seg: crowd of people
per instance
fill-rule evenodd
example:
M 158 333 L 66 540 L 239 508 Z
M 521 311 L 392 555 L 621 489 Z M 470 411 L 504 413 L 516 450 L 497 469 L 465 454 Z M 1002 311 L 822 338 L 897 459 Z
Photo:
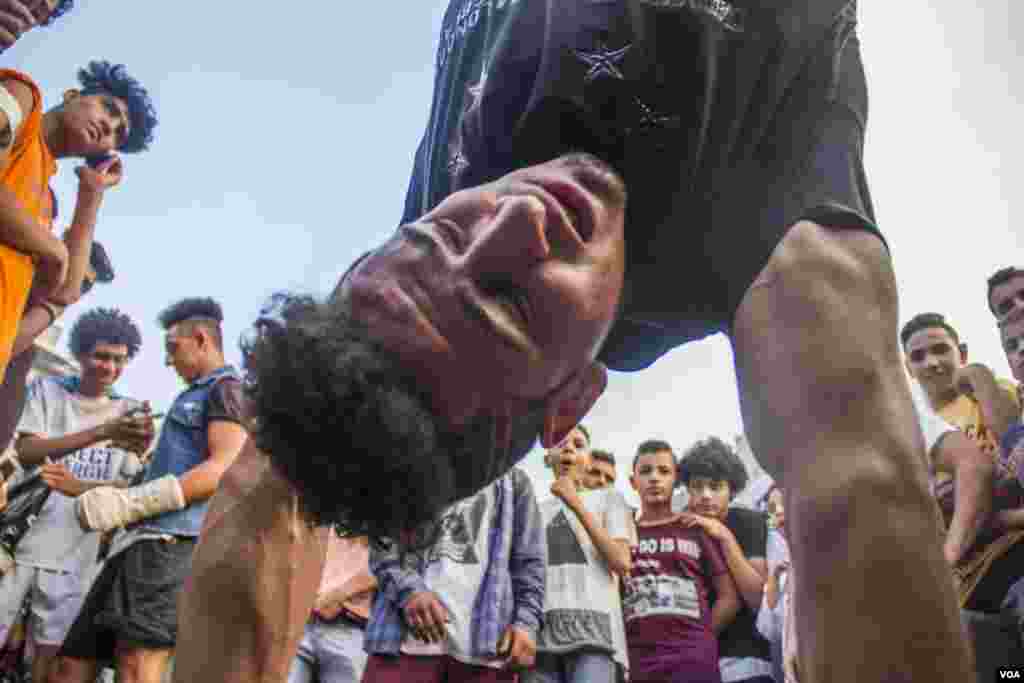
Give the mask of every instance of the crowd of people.
M 121 65 L 95 59 L 77 73 L 79 85 L 48 109 L 31 75 L 0 69 L 0 439 L 7 447 L 0 530 L 0 671 L 10 680 L 89 683 L 112 667 L 120 681 L 380 682 L 657 683 L 963 681 L 1023 662 L 1024 615 L 1024 269 L 1004 268 L 987 280 L 987 302 L 1014 379 L 971 359 L 958 329 L 939 312 L 915 314 L 898 329 L 896 279 L 873 211 L 861 156 L 868 109 L 854 0 L 810 0 L 753 7 L 721 0 L 628 0 L 582 3 L 535 0 L 451 0 L 443 21 L 431 111 L 396 234 L 351 265 L 326 301 L 293 292 L 273 297 L 242 341 L 244 368 L 226 362 L 222 307 L 211 297 L 179 297 L 159 313 L 167 362 L 186 384 L 163 416 L 115 387 L 144 342 L 135 321 L 115 308 L 95 308 L 79 315 L 68 335 L 79 376 L 29 378 L 37 338 L 97 283 L 115 279 L 110 257 L 94 237 L 104 193 L 124 180 L 122 155 L 146 151 L 158 120 L 148 91 Z M 658 438 L 639 443 L 627 464 L 594 447 L 582 421 L 607 386 L 607 370 L 642 371 L 674 347 L 718 332 L 732 341 L 746 432 L 755 455 L 775 482 L 751 509 L 734 503 L 749 477 L 733 448 L 711 436 L 681 452 Z M 71 0 L 0 0 L 0 48 L 71 9 Z M 63 237 L 53 233 L 59 210 L 50 181 L 64 159 L 81 159 L 77 199 Z M 554 480 L 546 497 L 517 464 L 540 440 Z M 620 489 L 620 466 L 641 504 L 633 509 Z

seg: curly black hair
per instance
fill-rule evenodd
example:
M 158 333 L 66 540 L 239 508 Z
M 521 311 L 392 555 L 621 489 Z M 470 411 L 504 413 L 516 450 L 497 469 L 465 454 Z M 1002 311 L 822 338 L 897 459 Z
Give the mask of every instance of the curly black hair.
M 255 442 L 287 480 L 296 487 L 304 512 L 317 524 L 333 524 L 341 533 L 368 537 L 377 544 L 396 539 L 406 546 L 421 538 L 428 544 L 446 507 L 500 477 L 534 445 L 544 415 L 534 407 L 512 424 L 511 442 L 499 447 L 494 422 L 483 417 L 455 433 L 433 414 L 421 384 L 399 360 L 375 343 L 369 330 L 344 312 L 343 306 L 296 295 L 269 321 L 262 319 L 247 345 L 247 389 L 253 410 Z
M 947 331 L 950 336 L 953 340 L 954 344 L 959 346 L 960 340 L 958 333 L 942 314 L 930 312 L 918 314 L 905 324 L 900 333 L 900 339 L 903 346 L 905 348 L 910 338 L 919 331 L 930 328 L 941 328 Z
M 686 486 L 694 477 L 704 477 L 718 481 L 727 481 L 730 486 L 730 497 L 734 497 L 746 487 L 749 476 L 743 463 L 736 454 L 733 448 L 717 437 L 711 437 L 697 442 L 688 449 L 679 461 L 679 480 Z
M 121 64 L 114 65 L 104 60 L 94 60 L 78 71 L 78 79 L 81 85 L 81 95 L 90 95 L 104 93 L 123 99 L 127 106 L 131 125 L 129 135 L 119 149 L 126 153 L 134 153 L 146 150 L 153 141 L 154 130 L 158 122 L 154 105 L 146 89 L 135 79 L 128 74 L 125 65 Z
M 39 25 L 44 27 L 48 26 L 54 22 L 58 18 L 72 9 L 74 5 L 74 0 L 61 0 L 51 12 L 45 21 Z
M 78 357 L 91 353 L 98 343 L 127 346 L 128 358 L 134 358 L 141 346 L 141 334 L 137 325 L 127 314 L 112 308 L 96 308 L 81 315 L 74 324 L 70 334 L 69 346 L 73 354 Z

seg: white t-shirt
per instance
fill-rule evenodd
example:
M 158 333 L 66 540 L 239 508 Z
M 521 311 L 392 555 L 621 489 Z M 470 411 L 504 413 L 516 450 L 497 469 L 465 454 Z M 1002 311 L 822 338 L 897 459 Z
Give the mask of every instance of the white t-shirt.
M 473 607 L 482 584 L 489 561 L 489 532 L 493 522 L 495 489 L 492 484 L 476 494 L 453 504 L 443 516 L 442 529 L 439 538 L 425 554 L 425 568 L 422 575 L 427 588 L 436 594 L 448 612 L 450 620 L 447 625 L 447 641 L 428 645 L 408 634 L 401 647 L 402 653 L 410 655 L 447 655 L 466 664 L 499 668 L 505 663 L 502 659 L 476 658 L 471 655 Z M 410 554 L 408 562 L 421 563 L 420 554 Z
M 96 560 L 100 539 L 100 533 L 83 531 L 75 514 L 74 499 L 53 490 L 33 525 L 17 547 L 15 561 L 22 565 L 81 574 L 89 570 Z M 69 392 L 57 379 L 40 378 L 29 386 L 23 415 L 17 430 L 19 434 L 53 438 L 89 429 L 125 413 L 140 404 L 132 399 L 88 398 Z M 108 442 L 101 442 L 70 454 L 60 460 L 76 478 L 87 481 L 128 481 L 140 470 L 141 464 L 136 456 L 124 450 L 110 447 Z
M 910 383 L 913 402 L 921 429 L 924 435 L 926 450 L 930 461 L 931 451 L 945 433 L 958 430 L 935 412 L 918 382 L 912 380 Z
M 538 651 L 559 654 L 590 647 L 607 652 L 628 672 L 628 662 L 620 594 L 617 581 L 575 513 L 555 496 L 539 505 L 547 539 L 548 558 L 544 624 L 538 638 Z M 580 492 L 585 507 L 607 531 L 612 539 L 626 540 L 631 546 L 636 544 L 636 531 L 631 511 L 621 492 L 614 488 Z

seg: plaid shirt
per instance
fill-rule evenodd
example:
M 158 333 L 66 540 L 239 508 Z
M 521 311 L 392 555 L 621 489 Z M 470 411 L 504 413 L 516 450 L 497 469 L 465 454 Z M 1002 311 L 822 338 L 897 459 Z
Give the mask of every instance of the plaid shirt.
M 496 657 L 498 640 L 510 624 L 527 630 L 535 640 L 542 622 L 546 575 L 546 542 L 539 510 L 531 482 L 521 470 L 515 468 L 492 484 L 494 488 L 494 503 L 491 523 L 483 528 L 489 533 L 489 556 L 482 583 L 473 605 L 471 654 L 475 657 Z M 423 566 L 417 572 L 403 567 L 394 544 L 387 551 L 371 547 L 369 567 L 378 580 L 378 589 L 365 634 L 365 650 L 371 654 L 397 655 L 407 632 L 402 610 L 413 593 L 428 590 L 423 578 Z

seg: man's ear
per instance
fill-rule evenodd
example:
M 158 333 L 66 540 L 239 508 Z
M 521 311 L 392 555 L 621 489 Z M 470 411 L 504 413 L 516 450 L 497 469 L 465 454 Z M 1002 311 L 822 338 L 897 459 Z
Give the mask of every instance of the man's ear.
M 546 400 L 546 410 L 541 441 L 543 447 L 550 448 L 562 441 L 589 411 L 596 401 L 603 393 L 607 384 L 607 371 L 602 364 L 594 362 L 576 373 L 548 396 Z
M 67 89 L 63 94 L 63 104 L 66 105 L 81 96 L 81 92 L 76 89 Z

